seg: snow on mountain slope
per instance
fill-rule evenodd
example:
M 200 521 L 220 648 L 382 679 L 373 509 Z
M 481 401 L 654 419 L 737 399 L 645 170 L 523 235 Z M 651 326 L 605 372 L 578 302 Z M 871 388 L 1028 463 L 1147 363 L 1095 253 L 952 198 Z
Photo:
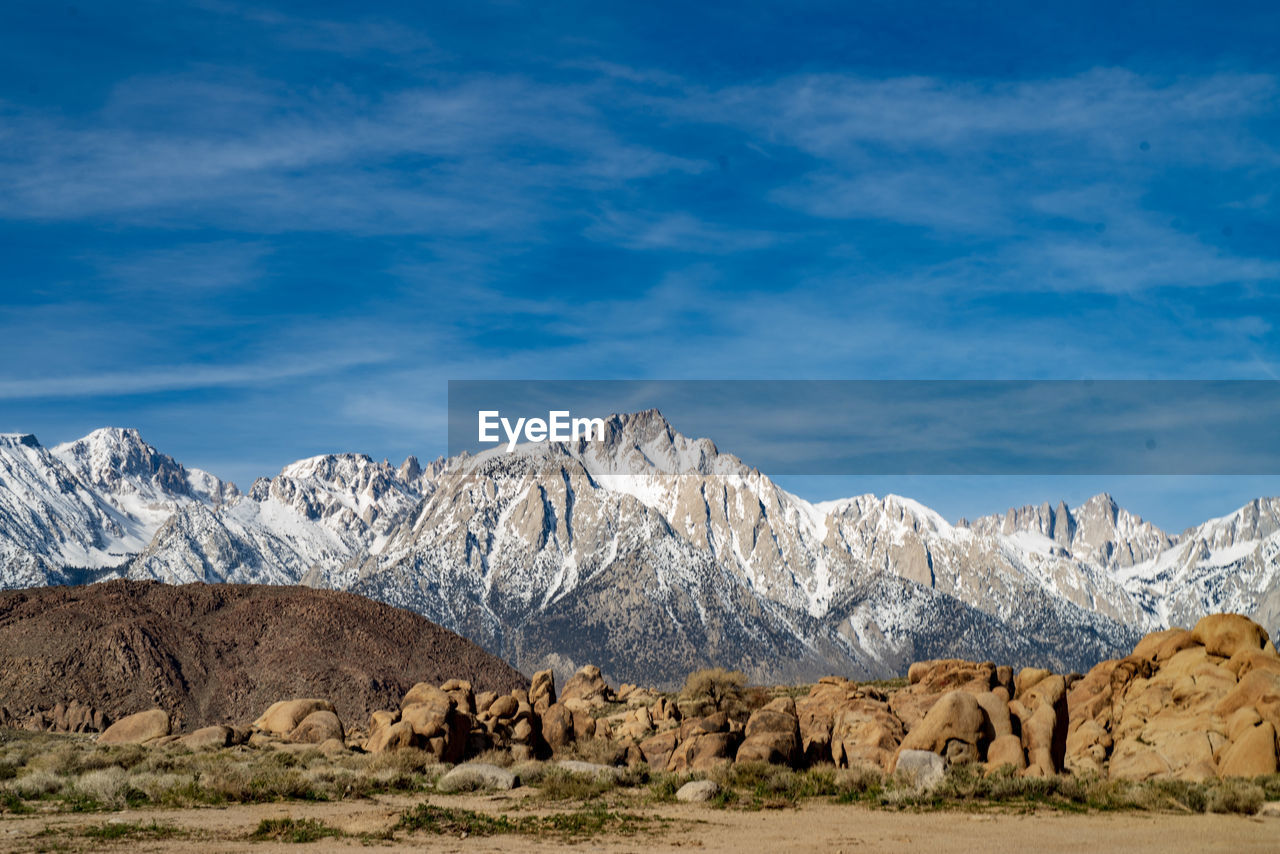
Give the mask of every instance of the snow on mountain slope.
M 8 588 L 74 581 L 82 570 L 93 570 L 92 579 L 125 576 L 181 583 L 194 580 L 296 583 L 310 572 L 327 573 L 357 553 L 375 551 L 395 524 L 412 510 L 444 463 L 440 460 L 425 469 L 412 457 L 398 469 L 362 455 L 328 455 L 290 464 L 278 477 L 258 480 L 247 497 L 234 486 L 198 469 L 188 469 L 144 441 L 135 429 L 102 428 L 81 439 L 45 450 L 32 435 L 0 436 L 0 584 Z
M 287 465 L 276 478 L 258 478 L 246 496 L 239 496 L 214 509 L 196 503 L 182 507 L 165 522 L 146 549 L 130 562 L 125 574 L 131 578 L 146 578 L 179 583 L 189 581 L 289 584 L 303 582 L 338 587 L 347 586 L 334 572 L 353 556 L 378 552 L 390 531 L 420 501 L 440 463 L 434 464 L 425 472 L 412 456 L 398 469 L 360 454 L 338 454 L 313 457 Z
M 0 587 L 15 587 L 61 580 L 59 573 L 66 568 L 96 568 L 118 564 L 147 543 L 145 528 L 110 505 L 29 434 L 0 434 Z
M 349 589 L 418 611 L 528 668 L 594 661 L 624 680 L 676 678 L 696 663 L 739 665 L 761 679 L 806 678 L 826 672 L 887 676 L 913 658 L 961 654 L 1078 669 L 1128 646 L 1139 633 L 1215 610 L 1238 610 L 1274 627 L 1280 617 L 1280 501 L 1268 498 L 1173 537 L 1099 495 L 1075 508 L 1045 504 L 954 524 L 907 497 L 866 495 L 811 505 L 709 441 L 682 436 L 655 409 L 607 418 L 605 441 L 525 445 L 421 465 L 413 457 L 397 468 L 359 454 L 332 454 L 297 461 L 245 493 L 156 451 L 132 430 L 105 429 L 47 451 L 30 435 L 0 438 L 0 585 L 27 586 L 118 575 L 167 581 L 298 583 Z
M 1258 498 L 1231 514 L 1208 521 L 1183 533 L 1172 547 L 1143 562 L 1127 568 L 1121 576 L 1125 586 L 1159 615 L 1160 623 L 1188 625 L 1205 612 L 1226 611 L 1246 614 L 1272 628 L 1280 622 L 1280 498 Z
M 1049 595 L 1134 627 L 1151 625 L 1152 618 L 1102 567 L 1065 560 L 1046 560 L 1021 546 L 1020 540 L 993 535 L 977 536 L 970 527 L 951 525 L 934 511 L 910 499 L 891 495 L 879 498 L 870 494 L 814 506 L 776 486 L 769 478 L 703 439 L 691 440 L 679 434 L 655 410 L 608 418 L 605 442 L 521 446 L 517 453 L 546 466 L 561 456 L 577 460 L 596 486 L 631 496 L 660 514 L 678 535 L 734 569 L 761 596 L 818 618 L 826 613 L 836 595 L 868 572 L 885 571 L 953 596 L 989 614 L 1003 614 L 1034 597 Z M 1092 518 L 1097 500 L 1086 506 L 1081 543 L 1097 536 Z M 506 450 L 479 455 L 471 465 L 508 458 Z M 1126 529 L 1148 533 L 1139 519 Z
M 136 429 L 101 428 L 76 441 L 60 444 L 51 449 L 51 454 L 62 462 L 80 482 L 119 514 L 131 538 L 119 546 L 122 552 L 135 553 L 141 550 L 176 510 L 191 504 L 218 505 L 239 496 L 236 487 L 198 469 L 188 470 L 171 457 L 158 451 L 142 439 Z
M 436 490 L 377 554 L 360 560 L 354 590 L 414 608 L 477 639 L 528 669 L 553 663 L 584 641 L 556 619 L 556 613 L 611 614 L 623 599 L 646 620 L 617 619 L 634 630 L 617 632 L 617 648 L 597 648 L 597 662 L 618 661 L 624 669 L 646 626 L 662 624 L 671 644 L 710 664 L 691 639 L 706 636 L 710 626 L 737 639 L 735 660 L 752 661 L 748 651 L 770 650 L 776 673 L 794 673 L 840 660 L 862 672 L 893 673 L 928 610 L 942 600 L 970 626 L 993 621 L 1027 635 L 1008 649 L 1035 650 L 1036 660 L 1077 663 L 1074 653 L 1108 654 L 1131 640 L 1131 631 L 1108 616 L 1097 616 L 1046 588 L 1041 577 L 967 529 L 956 528 L 917 502 L 895 496 L 864 496 L 819 508 L 803 501 L 705 440 L 688 441 L 653 411 L 608 418 L 605 442 L 525 445 L 457 459 L 437 480 Z M 1062 624 L 1089 625 L 1101 641 L 1054 652 Z M 882 582 L 857 604 L 861 614 L 875 613 L 874 625 L 845 622 L 851 594 L 870 577 Z M 1052 641 L 1043 639 L 1035 619 L 1018 620 L 1019 612 L 1049 618 Z M 944 628 L 928 648 L 949 649 Z M 975 555 L 985 561 L 976 571 L 967 566 Z M 801 648 L 787 654 L 781 637 Z M 676 604 L 693 596 L 691 612 Z M 938 591 L 922 595 L 913 583 Z M 639 671 L 626 669 L 617 678 L 629 678 Z M 729 599 L 700 592 L 722 590 Z M 672 666 L 688 668 L 686 657 Z
M 80 480 L 107 498 L 129 498 L 131 504 L 162 504 L 194 499 L 210 505 L 220 504 L 238 495 L 236 487 L 198 469 L 187 469 L 171 457 L 158 451 L 143 440 L 136 429 L 101 428 L 78 440 L 57 445 L 51 450 Z
M 982 517 L 967 526 L 976 532 L 988 536 L 997 534 L 1007 536 L 1019 533 L 1037 533 L 1053 542 L 1061 550 L 1055 553 L 1112 570 L 1129 567 L 1150 559 L 1172 546 L 1176 540 L 1153 525 L 1119 507 L 1110 495 L 1100 493 L 1076 508 L 1069 508 L 1062 502 L 1053 510 L 1048 503 L 1011 509 L 1004 514 Z

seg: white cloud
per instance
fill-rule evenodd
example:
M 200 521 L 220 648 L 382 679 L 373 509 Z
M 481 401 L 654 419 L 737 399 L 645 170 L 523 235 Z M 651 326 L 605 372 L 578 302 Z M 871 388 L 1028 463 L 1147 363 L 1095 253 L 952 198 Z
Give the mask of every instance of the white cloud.
M 316 376 L 350 368 L 385 361 L 385 354 L 337 354 L 324 358 L 310 357 L 291 361 L 214 365 L 173 365 L 168 367 L 87 374 L 0 379 L 0 400 L 42 399 L 116 396 L 225 387 L 242 388 Z

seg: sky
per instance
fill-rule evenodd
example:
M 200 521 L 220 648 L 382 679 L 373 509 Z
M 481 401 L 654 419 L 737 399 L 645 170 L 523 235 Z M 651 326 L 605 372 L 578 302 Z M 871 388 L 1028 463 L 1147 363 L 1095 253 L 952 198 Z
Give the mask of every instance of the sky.
M 51 4 L 9 0 L 0 16 L 0 431 L 34 432 L 48 445 L 105 425 L 136 427 L 162 451 L 244 485 L 300 457 L 335 451 L 430 458 L 444 452 L 448 379 L 1280 379 L 1280 292 L 1280 8 L 1273 3 L 771 3 L 323 3 L 152 2 Z M 911 495 L 953 518 L 1110 490 L 1123 504 L 1174 531 L 1280 488 L 1275 478 L 966 480 L 914 477 L 783 481 L 808 498 L 886 490 Z

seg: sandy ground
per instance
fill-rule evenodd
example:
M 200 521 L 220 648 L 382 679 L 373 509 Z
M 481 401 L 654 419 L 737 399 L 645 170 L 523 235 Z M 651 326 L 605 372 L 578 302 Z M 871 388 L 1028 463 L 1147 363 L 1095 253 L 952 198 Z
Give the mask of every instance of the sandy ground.
M 570 844 L 573 850 L 610 852 L 697 851 L 739 854 L 758 851 L 837 852 L 986 852 L 1010 847 L 1037 852 L 1229 852 L 1239 854 L 1280 852 L 1280 817 L 1131 813 L 1117 814 L 894 812 L 855 806 L 811 803 L 792 809 L 763 811 L 721 810 L 699 805 L 638 805 L 621 809 L 667 820 L 653 831 L 625 837 L 599 836 Z M 391 826 L 404 810 L 422 801 L 420 796 L 331 803 L 287 803 L 192 809 L 145 809 L 117 813 L 7 816 L 0 823 L 0 851 L 198 851 L 239 852 L 352 850 L 470 852 L 560 851 L 567 845 L 559 839 L 510 836 L 456 838 L 423 833 L 399 834 L 393 842 L 355 838 L 329 839 L 303 844 L 251 841 L 246 838 L 265 817 L 315 818 L 351 834 L 376 834 Z M 112 822 L 152 822 L 189 830 L 192 838 L 101 842 L 78 837 L 75 828 Z M 505 812 L 522 799 L 514 793 L 505 795 L 429 798 L 435 804 L 490 812 Z M 557 811 L 541 807 L 517 810 L 520 815 Z

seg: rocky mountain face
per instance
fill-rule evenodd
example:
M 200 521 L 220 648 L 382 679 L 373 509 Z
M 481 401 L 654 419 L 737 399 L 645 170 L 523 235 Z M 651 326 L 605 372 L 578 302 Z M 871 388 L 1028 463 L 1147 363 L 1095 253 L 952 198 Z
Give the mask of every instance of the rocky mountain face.
M 171 457 L 161 453 L 144 441 L 135 429 L 102 428 L 81 439 L 53 447 L 52 453 L 81 481 L 124 513 L 147 505 L 174 506 L 186 499 L 216 505 L 235 498 L 239 493 L 234 484 L 226 483 L 206 472 L 196 469 L 187 469 Z
M 80 480 L 30 434 L 0 434 L 0 561 L 4 586 L 35 586 L 65 581 L 65 568 L 109 565 L 126 559 L 125 549 L 146 545 L 90 486 Z
M 701 664 L 731 664 L 762 680 L 804 679 L 832 672 L 860 678 L 898 673 L 912 660 L 958 655 L 1082 670 L 1131 646 L 1140 634 L 1172 624 L 1191 624 L 1205 613 L 1231 609 L 1274 627 L 1280 608 L 1280 499 L 1262 499 L 1178 536 L 1166 534 L 1099 495 L 1078 507 L 1027 507 L 954 525 L 909 498 L 866 495 L 817 505 L 802 500 L 706 439 L 684 438 L 654 410 L 609 418 L 606 441 L 531 445 L 421 464 L 411 458 L 398 468 L 357 454 L 329 455 L 296 462 L 242 494 L 208 474 L 186 469 L 127 430 L 104 430 L 47 452 L 30 436 L 0 437 L 0 587 L 75 582 L 77 569 L 93 569 L 94 577 L 309 585 L 347 590 L 412 609 L 496 652 L 527 672 L 550 666 L 563 675 L 590 661 L 619 681 L 671 682 Z
M 341 567 L 352 558 L 377 549 L 420 500 L 434 489 L 433 478 L 444 463 L 438 462 L 425 470 L 411 457 L 398 469 L 358 453 L 315 457 L 293 463 L 272 478 L 258 478 L 244 497 L 215 508 L 201 501 L 187 502 L 168 518 L 145 549 L 122 570 L 125 577 L 180 583 L 193 581 L 282 584 L 307 583 L 317 586 L 343 587 Z
M 144 708 L 163 706 L 176 726 L 252 720 L 280 696 L 331 697 L 348 720 L 365 720 L 372 711 L 395 701 L 418 680 L 442 681 L 447 675 L 470 680 L 479 688 L 506 690 L 527 686 L 528 681 L 508 665 L 468 641 L 416 615 L 346 593 L 297 587 L 257 587 L 245 585 L 173 585 L 117 580 L 94 585 L 0 592 L 0 706 L 20 719 L 76 701 L 115 720 Z

